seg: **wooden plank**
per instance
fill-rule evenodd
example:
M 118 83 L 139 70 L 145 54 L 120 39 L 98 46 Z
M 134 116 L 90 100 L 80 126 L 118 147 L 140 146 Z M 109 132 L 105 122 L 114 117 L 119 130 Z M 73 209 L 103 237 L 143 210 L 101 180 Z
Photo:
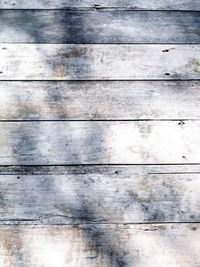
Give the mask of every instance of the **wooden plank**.
M 74 164 L 140 164 L 195 163 L 200 163 L 200 152 L 199 148 L 200 144 L 200 121 L 160 121 L 108 122 L 104 121 L 98 122 L 59 122 L 0 122 L 0 165 L 17 165 Z
M 118 80 L 151 79 L 200 79 L 200 73 L 196 71 L 197 66 L 196 59 L 200 53 L 200 45 L 76 45 L 70 44 L 66 45 L 44 44 L 5 44 L 0 45 L 0 80 L 78 80 L 82 80 L 86 79 L 91 80 L 114 79 Z
M 104 267 L 117 266 L 131 266 L 140 267 L 144 266 L 153 267 L 157 266 L 164 267 L 168 266 L 171 267 L 198 267 L 200 263 L 199 248 L 198 244 L 200 236 L 199 224 L 171 224 L 167 225 L 160 224 L 156 225 L 146 225 L 108 226 L 104 225 L 98 226 L 92 226 L 90 225 L 69 227 L 71 226 L 9 226 L 0 228 L 0 254 L 2 266 L 7 267 L 20 267 L 24 266 L 29 267 L 36 267 L 40 266 L 47 267 L 88 267 L 99 266 Z
M 175 43 L 200 43 L 200 32 L 199 28 L 200 22 L 200 17 L 199 12 L 170 12 L 132 11 L 103 11 L 99 12 L 93 11 L 67 11 L 63 10 L 58 11 L 16 10 L 10 10 L 8 11 L 0 11 L 0 23 L 1 27 L 0 38 L 1 43 L 87 43 Z
M 97 82 L 93 81 L 71 82 L 19 82 L 0 82 L 0 120 L 88 120 L 99 120 L 154 119 L 176 119 L 180 120 L 191 119 L 200 119 L 200 111 L 199 113 L 200 100 L 199 96 L 200 85 L 199 81 L 145 81 L 122 81 L 101 81 Z
M 125 223 L 164 222 L 200 222 L 200 212 L 199 208 L 200 198 L 200 170 L 199 165 L 196 171 L 190 166 L 187 172 L 183 165 L 178 167 L 183 171 L 178 173 L 178 168 L 168 168 L 164 166 L 160 166 L 160 171 L 153 166 L 149 166 L 149 168 L 130 166 L 95 166 L 91 167 L 87 166 L 85 167 L 65 167 L 65 174 L 55 174 L 51 167 L 48 169 L 53 172 L 47 175 L 46 167 L 38 167 L 39 173 L 33 167 L 29 167 L 29 171 L 24 167 L 20 167 L 20 171 L 16 175 L 16 171 L 7 175 L 1 173 L 0 180 L 0 224 L 63 224 L 100 223 Z
M 166 1 L 164 0 L 150 0 L 152 1 L 146 0 L 98 0 L 98 3 L 91 0 L 72 0 L 74 1 L 68 0 L 42 0 L 44 1 L 38 0 L 32 1 L 20 0 L 16 0 L 10 1 L 0 0 L 0 8 L 3 9 L 41 9 L 74 8 L 93 8 L 99 10 L 99 9 L 108 7 L 109 8 L 125 8 L 137 10 L 139 9 L 143 9 L 160 10 L 158 9 L 167 10 L 193 10 L 200 11 L 200 5 L 199 0 L 175 0 L 177 1 L 171 0 Z
M 52 175 L 56 176 L 61 175 L 72 175 L 103 174 L 107 175 L 121 174 L 127 177 L 127 175 L 148 176 L 154 174 L 158 175 L 159 174 L 200 174 L 200 164 L 185 164 L 175 165 L 171 164 L 167 165 L 168 164 L 148 165 L 150 164 L 146 165 L 68 165 L 31 165 L 15 166 L 17 165 L 4 166 L 0 165 L 0 175 L 14 175 L 18 176 L 25 175 L 27 176 L 32 175 L 38 175 L 42 176 L 47 175 Z

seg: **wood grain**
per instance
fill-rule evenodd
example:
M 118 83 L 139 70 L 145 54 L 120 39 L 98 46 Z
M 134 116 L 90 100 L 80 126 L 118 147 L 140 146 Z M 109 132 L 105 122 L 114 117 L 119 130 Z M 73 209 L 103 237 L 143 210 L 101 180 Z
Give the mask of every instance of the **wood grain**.
M 99 0 L 98 2 L 90 0 L 76 0 L 70 1 L 72 0 L 38 0 L 31 1 L 21 0 L 16 0 L 10 1 L 0 0 L 0 8 L 3 9 L 47 9 L 64 8 L 68 9 L 69 8 L 93 8 L 99 10 L 99 9 L 108 7 L 110 8 L 114 7 L 115 8 L 124 8 L 137 10 L 140 9 L 146 9 L 157 10 L 161 9 L 166 10 L 193 10 L 200 11 L 200 5 L 199 0 L 175 0 L 177 1 L 171 0 L 166 1 L 164 0 L 150 0 L 152 1 L 146 0 Z
M 50 82 L 46 81 L 38 82 L 19 82 L 0 82 L 0 120 L 101 120 L 158 119 L 176 119 L 180 120 L 191 119 L 200 119 L 200 111 L 199 113 L 200 100 L 199 95 L 200 85 L 199 81 L 131 81 L 127 82 L 113 81 L 107 81 L 57 82 L 58 81 Z
M 200 222 L 199 204 L 200 200 L 200 176 L 199 167 L 195 170 L 191 165 L 188 169 L 183 167 L 180 173 L 180 166 L 172 168 L 163 166 L 158 167 L 150 166 L 147 169 L 134 166 L 104 166 L 82 167 L 59 167 L 57 171 L 51 167 L 23 167 L 18 171 L 16 170 L 9 174 L 3 174 L 1 169 L 0 184 L 0 224 L 59 224 L 108 223 L 126 223 L 163 222 Z
M 152 267 L 158 266 L 163 267 L 169 266 L 170 267 L 198 267 L 200 263 L 199 251 L 197 246 L 200 236 L 199 224 L 170 224 L 166 225 L 160 224 L 154 225 L 120 225 L 116 226 L 110 225 L 104 225 L 98 226 L 90 225 L 70 227 L 71 226 L 5 226 L 0 228 L 0 240 L 1 244 L 0 251 L 2 266 L 7 267 L 20 267 L 24 266 L 29 267 L 90 267 L 97 266 L 106 267 L 115 266 L 117 267 L 122 266 L 126 267 L 131 266 L 141 267 L 145 266 Z
M 199 0 L 150 0 L 116 0 L 92 2 L 91 0 L 36 0 L 32 1 L 18 0 L 0 0 L 0 138 L 0 267 L 145 267 L 200 267 L 199 247 L 200 224 L 200 154 L 199 81 L 200 75 L 197 71 L 197 59 L 200 55 L 200 20 L 199 16 L 200 6 Z
M 199 31 L 200 19 L 199 12 L 176 12 L 166 11 L 162 12 L 140 11 L 103 11 L 99 12 L 93 11 L 56 11 L 18 10 L 0 11 L 0 25 L 1 23 L 0 40 L 1 43 L 75 43 L 79 44 L 84 43 L 160 43 L 200 43 L 200 29 Z
M 147 121 L 123 122 L 108 122 L 104 121 L 98 122 L 62 122 L 0 122 L 0 164 L 7 165 L 22 165 L 69 164 L 157 164 L 161 163 L 165 164 L 170 163 L 200 163 L 200 152 L 199 148 L 200 144 L 200 121 L 157 121 L 151 122 Z
M 6 166 L 0 165 L 0 175 L 7 175 L 5 176 L 12 175 L 19 176 L 24 175 L 28 176 L 33 175 L 39 175 L 43 177 L 45 175 L 52 175 L 56 176 L 65 175 L 73 175 L 102 174 L 114 176 L 112 175 L 116 174 L 121 174 L 127 177 L 127 175 L 135 175 L 145 177 L 154 174 L 158 175 L 160 174 L 164 175 L 179 174 L 200 174 L 200 164 L 179 164 L 181 165 L 173 164 L 167 164 L 163 165 L 163 164 L 152 165 L 146 164 L 148 165 L 105 165 L 34 165 L 36 166 L 30 165 L 19 165 L 21 166 L 14 165 Z
M 200 45 L 76 45 L 70 44 L 66 45 L 44 44 L 5 44 L 0 45 L 0 80 L 82 80 L 86 79 L 91 80 L 97 80 L 114 79 L 118 80 L 151 79 L 184 79 L 188 80 L 200 78 L 200 73 L 196 71 L 197 67 L 196 59 L 200 53 Z

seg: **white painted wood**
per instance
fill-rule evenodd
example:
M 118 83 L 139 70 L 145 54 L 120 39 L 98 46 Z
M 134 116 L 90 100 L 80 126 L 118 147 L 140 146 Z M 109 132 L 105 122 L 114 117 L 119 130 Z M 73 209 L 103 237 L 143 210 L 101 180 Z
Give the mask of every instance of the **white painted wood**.
M 0 80 L 59 80 L 81 80 L 85 79 L 92 80 L 99 79 L 97 80 L 111 79 L 124 80 L 129 79 L 131 80 L 138 79 L 200 79 L 200 73 L 196 71 L 197 67 L 196 59 L 200 53 L 200 45 L 69 45 L 41 44 L 37 45 L 31 44 L 7 44 L 5 45 L 0 45 Z M 170 52 L 165 52 L 167 48 Z
M 55 175 L 39 174 L 31 174 L 32 168 L 30 170 L 30 174 L 23 174 L 23 167 L 21 174 L 3 175 L 0 176 L 0 204 L 2 208 L 0 211 L 0 224 L 33 224 L 58 224 L 105 223 L 130 223 L 153 222 L 200 222 L 200 173 L 168 173 L 164 166 L 161 173 L 157 173 L 151 166 L 149 172 L 130 166 L 110 167 L 88 167 L 84 170 L 73 170 L 74 173 Z
M 199 148 L 200 144 L 200 121 L 194 121 L 181 122 L 177 121 L 166 121 L 142 122 L 140 121 L 132 122 L 64 122 L 0 122 L 0 164 L 10 165 L 52 164 L 129 164 L 192 163 L 200 163 L 200 152 Z
M 88 120 L 103 119 L 107 120 L 112 119 L 118 120 L 131 119 L 177 119 L 181 120 L 188 119 L 200 119 L 200 114 L 199 110 L 200 102 L 199 94 L 200 88 L 200 81 L 166 81 L 144 81 L 122 82 L 102 81 L 96 82 L 92 81 L 86 82 L 19 82 L 0 82 L 0 120 L 71 120 Z
M 198 12 L 172 12 L 132 11 L 118 10 L 95 12 L 97 11 L 71 11 L 61 10 L 57 11 L 49 10 L 6 10 L 0 12 L 0 23 L 1 27 L 0 36 L 0 43 L 69 43 L 78 44 L 87 43 L 143 43 L 186 43 L 191 44 L 200 43 L 199 24 L 200 26 L 200 17 Z
M 95 266 L 108 267 L 112 266 L 141 267 L 147 266 L 152 267 L 158 266 L 161 267 L 198 267 L 200 263 L 199 249 L 199 245 L 200 232 L 198 224 L 170 224 L 166 225 L 160 224 L 154 225 L 130 225 L 122 226 L 106 225 L 96 226 L 90 225 L 69 227 L 71 226 L 9 226 L 0 228 L 0 259 L 3 267 L 74 267 L 91 267 Z
M 130 8 L 135 10 L 140 9 L 148 9 L 157 10 L 161 9 L 166 10 L 200 10 L 200 5 L 199 0 L 175 0 L 177 1 L 171 0 L 166 1 L 164 0 L 118 0 L 100 0 L 96 1 L 86 0 L 40 0 L 29 1 L 25 0 L 0 0 L 0 8 L 11 9 L 43 9 L 66 8 L 79 8 L 90 7 L 98 9 L 102 7 L 102 8 L 109 7 L 126 8 Z

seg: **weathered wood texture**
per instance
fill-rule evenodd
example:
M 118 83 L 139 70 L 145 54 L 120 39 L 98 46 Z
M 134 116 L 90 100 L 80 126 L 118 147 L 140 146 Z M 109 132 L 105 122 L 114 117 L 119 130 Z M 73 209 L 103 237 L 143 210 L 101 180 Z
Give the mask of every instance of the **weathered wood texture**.
M 44 44 L 8 44 L 4 45 L 0 45 L 0 80 L 35 80 L 81 80 L 85 79 L 92 80 L 117 79 L 115 80 L 138 79 L 200 79 L 200 73 L 196 71 L 197 66 L 196 59 L 200 53 L 200 45 L 102 45 L 76 45 L 70 44 L 66 45 Z
M 122 174 L 126 176 L 132 174 L 140 176 L 144 176 L 149 175 L 156 174 L 200 174 L 200 164 L 186 164 L 174 165 L 169 164 L 161 165 L 163 164 L 153 165 L 109 165 L 70 165 L 69 166 L 65 165 L 37 165 L 33 166 L 27 165 L 19 166 L 15 165 L 6 166 L 0 165 L 0 175 L 15 175 L 19 176 L 24 175 L 42 175 L 40 176 L 48 175 L 52 175 L 56 176 L 61 175 L 74 175 L 101 174 L 105 173 L 106 174 Z
M 66 122 L 16 122 L 15 123 L 5 122 L 0 122 L 0 164 L 10 165 L 15 164 L 80 164 L 133 164 L 186 163 L 200 163 L 200 121 L 194 121 L 181 122 L 177 121 L 169 121 L 143 122 L 139 121 L 131 122 Z
M 5 169 L 0 171 L 0 224 L 33 224 L 62 224 L 107 223 L 168 222 L 200 222 L 200 166 L 167 166 L 161 166 L 157 167 L 153 166 L 144 167 L 132 166 L 95 166 L 91 167 L 87 166 L 71 167 L 48 167 L 23 167 L 8 171 Z
M 0 266 L 7 267 L 144 267 L 200 267 L 199 244 L 200 232 L 199 228 L 200 218 L 200 157 L 199 84 L 200 75 L 197 71 L 196 59 L 200 54 L 200 20 L 199 16 L 200 6 L 199 0 L 179 0 L 175 1 L 151 0 L 116 0 L 92 2 L 91 0 L 74 1 L 64 0 L 46 1 L 0 0 L 0 9 L 33 9 L 31 10 L 0 10 L 0 43 L 0 62 L 0 120 L 12 120 L 0 124 Z M 190 10 L 192 12 L 167 11 L 163 12 L 157 10 Z M 69 9 L 65 10 L 32 10 L 35 9 Z M 97 119 L 105 121 L 76 121 Z M 64 120 L 50 122 L 39 120 Z M 187 81 L 163 81 L 165 80 L 189 80 Z M 37 120 L 28 123 L 22 120 Z M 125 120 L 131 121 L 108 121 L 106 120 Z M 47 80 L 34 82 L 30 80 Z M 58 224 L 53 227 L 47 224 Z
M 199 224 L 170 224 L 166 225 L 160 224 L 154 225 L 128 225 L 124 226 L 120 225 L 116 226 L 101 225 L 99 226 L 89 225 L 72 227 L 68 226 L 5 226 L 0 229 L 0 258 L 3 267 L 67 267 L 108 267 L 112 266 L 119 267 L 145 267 L 143 266 L 153 267 L 157 266 L 162 267 L 189 267 L 198 267 L 200 263 L 199 249 L 198 245 L 200 236 Z
M 180 43 L 200 43 L 200 12 L 176 12 L 166 11 L 162 12 L 142 11 L 103 11 L 99 12 L 93 11 L 46 11 L 10 10 L 8 11 L 0 11 L 0 23 L 1 27 L 0 36 L 0 42 L 11 43 L 92 43 Z
M 97 9 L 109 7 L 107 8 L 127 8 L 136 10 L 141 9 L 160 10 L 158 9 L 165 10 L 193 10 L 200 11 L 200 4 L 199 0 L 175 0 L 177 1 L 171 0 L 166 1 L 164 0 L 107 0 L 97 0 L 99 1 L 85 0 L 39 0 L 30 1 L 24 0 L 16 0 L 10 1 L 0 0 L 0 8 L 3 9 L 44 9 L 67 8 L 92 8 Z
M 101 81 L 97 82 L 93 81 L 71 82 L 50 82 L 46 81 L 38 82 L 0 82 L 0 120 L 81 120 L 101 120 L 152 119 L 177 119 L 181 120 L 188 119 L 200 119 L 200 114 L 199 110 L 200 104 L 200 96 L 199 98 L 200 85 L 200 81 L 133 81 L 125 82 L 115 81 Z

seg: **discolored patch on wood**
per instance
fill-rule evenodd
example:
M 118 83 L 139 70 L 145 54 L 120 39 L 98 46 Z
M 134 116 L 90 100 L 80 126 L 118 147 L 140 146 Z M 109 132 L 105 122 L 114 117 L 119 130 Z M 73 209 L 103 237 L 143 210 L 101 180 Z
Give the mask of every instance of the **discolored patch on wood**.
M 64 78 L 64 75 L 62 71 L 60 70 L 54 70 L 53 72 L 53 76 L 57 78 Z

